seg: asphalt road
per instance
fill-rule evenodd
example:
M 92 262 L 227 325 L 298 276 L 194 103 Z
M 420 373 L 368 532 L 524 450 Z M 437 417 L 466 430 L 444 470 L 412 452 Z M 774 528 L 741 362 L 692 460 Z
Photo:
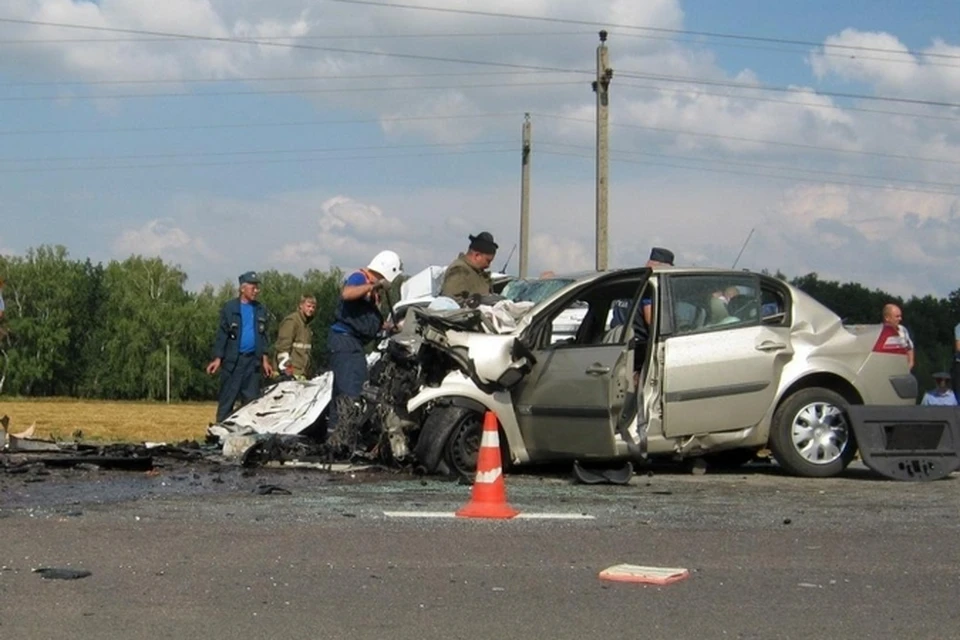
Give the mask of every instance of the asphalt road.
M 960 535 L 960 484 L 957 476 L 934 483 L 901 483 L 879 480 L 864 470 L 852 470 L 843 478 L 813 481 L 784 477 L 769 467 L 698 476 L 673 471 L 636 476 L 630 486 L 574 486 L 565 476 L 507 476 L 509 502 L 525 513 L 589 514 L 592 520 L 530 520 L 398 519 L 385 517 L 384 511 L 453 511 L 466 501 L 470 488 L 450 482 L 383 473 L 331 474 L 310 471 L 215 469 L 203 465 L 170 467 L 158 474 L 83 471 L 0 476 L 0 638 L 389 638 L 396 640 L 434 638 L 479 640 L 513 638 L 960 638 Z M 598 571 L 619 563 L 688 568 L 691 577 L 665 587 L 599 581 Z M 31 570 L 40 567 L 82 567 L 93 574 L 77 581 L 47 580 Z M 283 486 L 290 494 L 258 495 L 262 485 Z

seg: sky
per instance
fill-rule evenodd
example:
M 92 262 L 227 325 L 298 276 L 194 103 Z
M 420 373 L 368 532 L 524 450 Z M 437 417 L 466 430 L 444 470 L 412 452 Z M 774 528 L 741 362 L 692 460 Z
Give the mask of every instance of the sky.
M 431 264 L 446 264 L 468 245 L 468 234 L 490 230 L 501 246 L 494 268 L 517 273 L 521 176 L 521 129 L 527 112 L 532 122 L 530 271 L 578 272 L 595 266 L 595 70 L 599 28 L 607 29 L 610 66 L 609 265 L 616 268 L 644 263 L 652 245 L 671 248 L 679 264 L 759 269 L 863 283 L 901 296 L 946 295 L 960 286 L 960 15 L 953 0 L 925 0 L 922 12 L 906 0 L 851 1 L 573 0 L 387 0 L 368 2 L 328 0 L 8 0 L 0 6 L 0 254 L 22 255 L 41 244 L 64 244 L 74 258 L 107 261 L 139 254 L 181 265 L 193 289 L 234 279 L 248 269 L 302 273 L 308 269 L 359 268 L 381 249 L 395 249 L 411 273 Z

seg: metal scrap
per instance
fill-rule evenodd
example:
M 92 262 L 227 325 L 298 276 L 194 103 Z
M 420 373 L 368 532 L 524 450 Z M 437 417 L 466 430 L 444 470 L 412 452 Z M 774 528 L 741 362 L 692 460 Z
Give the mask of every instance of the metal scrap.
M 85 578 L 93 574 L 89 570 L 66 568 L 42 567 L 33 570 L 34 573 L 40 574 L 41 578 L 49 580 L 57 579 L 60 580 L 73 580 Z

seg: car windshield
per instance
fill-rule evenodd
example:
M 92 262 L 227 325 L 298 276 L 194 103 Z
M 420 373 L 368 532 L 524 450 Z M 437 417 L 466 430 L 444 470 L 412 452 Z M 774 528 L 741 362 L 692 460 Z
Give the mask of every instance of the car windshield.
M 545 279 L 517 279 L 508 283 L 501 293 L 502 296 L 515 302 L 530 302 L 539 303 L 575 281 L 573 278 L 549 278 Z

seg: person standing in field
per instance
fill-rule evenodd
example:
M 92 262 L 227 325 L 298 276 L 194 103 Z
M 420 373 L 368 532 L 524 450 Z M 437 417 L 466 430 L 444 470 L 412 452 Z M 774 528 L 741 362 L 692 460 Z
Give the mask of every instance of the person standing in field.
M 238 398 L 243 405 L 257 398 L 260 392 L 261 376 L 272 377 L 273 369 L 267 354 L 268 348 L 267 327 L 268 311 L 257 299 L 260 292 L 260 280 L 256 272 L 248 271 L 239 276 L 239 296 L 225 303 L 221 309 L 213 349 L 213 359 L 205 368 L 209 375 L 220 373 L 220 386 L 216 419 L 219 424 L 233 413 Z
M 280 374 L 294 379 L 303 380 L 310 376 L 312 361 L 311 355 L 312 343 L 312 330 L 310 325 L 316 312 L 316 298 L 311 295 L 303 294 L 297 310 L 287 316 L 281 321 L 275 346 L 277 354 L 277 366 Z

